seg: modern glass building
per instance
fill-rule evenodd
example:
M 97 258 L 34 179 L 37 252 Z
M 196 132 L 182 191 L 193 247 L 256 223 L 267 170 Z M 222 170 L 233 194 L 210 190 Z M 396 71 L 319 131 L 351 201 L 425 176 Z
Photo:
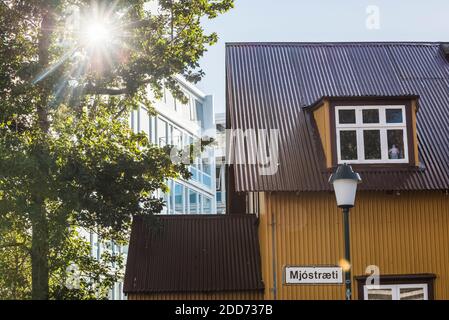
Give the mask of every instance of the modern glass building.
M 164 90 L 162 99 L 156 101 L 154 106 L 157 112 L 157 116 L 150 116 L 146 108 L 141 106 L 131 114 L 131 126 L 135 132 L 143 131 L 148 135 L 151 142 L 163 146 L 168 144 L 177 146 L 180 150 L 204 137 L 216 138 L 214 114 L 213 97 L 205 94 L 183 79 L 177 79 L 189 101 L 185 105 L 174 98 L 169 90 Z M 167 202 L 162 214 L 211 214 L 216 213 L 216 182 L 214 178 L 215 158 L 215 148 L 210 147 L 190 165 L 191 179 L 168 180 L 169 193 L 159 195 Z
M 152 99 L 157 115 L 152 117 L 144 106 L 138 106 L 131 114 L 129 119 L 131 128 L 136 132 L 143 132 L 147 134 L 151 142 L 160 146 L 175 145 L 180 149 L 195 142 L 204 137 L 216 139 L 216 131 L 213 100 L 212 95 L 206 95 L 194 86 L 180 77 L 176 77 L 185 95 L 188 99 L 187 103 L 182 103 L 173 97 L 169 90 L 164 90 L 162 99 Z M 209 147 L 190 165 L 189 169 L 192 174 L 192 178 L 188 180 L 181 179 L 166 181 L 170 192 L 158 194 L 165 200 L 166 204 L 161 214 L 217 214 L 215 167 L 215 147 Z M 125 262 L 128 248 L 119 246 L 109 241 L 101 241 L 96 234 L 86 234 L 92 248 L 92 255 L 99 259 L 104 250 L 125 254 Z M 123 282 L 117 282 L 111 290 L 109 296 L 110 300 L 121 300 L 126 299 L 123 293 Z M 153 98 L 152 92 L 148 92 L 149 98 Z

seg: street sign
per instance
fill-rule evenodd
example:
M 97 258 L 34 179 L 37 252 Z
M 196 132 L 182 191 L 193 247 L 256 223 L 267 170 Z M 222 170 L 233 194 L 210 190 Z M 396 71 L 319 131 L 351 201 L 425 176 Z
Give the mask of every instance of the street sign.
M 284 283 L 287 284 L 343 284 L 343 271 L 341 267 L 335 266 L 285 266 Z

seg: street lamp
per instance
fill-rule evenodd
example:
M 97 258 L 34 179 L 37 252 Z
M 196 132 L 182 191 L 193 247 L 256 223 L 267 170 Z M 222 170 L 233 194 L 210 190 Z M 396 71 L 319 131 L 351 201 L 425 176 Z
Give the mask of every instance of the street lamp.
M 343 164 L 338 166 L 335 172 L 329 179 L 329 183 L 333 184 L 338 207 L 342 208 L 343 214 L 345 254 L 344 259 L 348 265 L 345 271 L 346 297 L 346 300 L 351 300 L 352 295 L 351 284 L 351 273 L 350 250 L 349 215 L 349 209 L 354 206 L 355 198 L 358 184 L 362 182 L 360 175 L 353 171 L 352 167 L 346 164 Z

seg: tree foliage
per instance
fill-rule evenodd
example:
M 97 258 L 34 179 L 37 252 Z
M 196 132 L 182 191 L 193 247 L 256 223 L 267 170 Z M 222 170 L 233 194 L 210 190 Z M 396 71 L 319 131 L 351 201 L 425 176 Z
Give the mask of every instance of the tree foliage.
M 133 214 L 149 217 L 161 210 L 164 204 L 156 195 L 156 190 L 166 190 L 165 179 L 190 176 L 185 165 L 173 163 L 170 156 L 170 147 L 162 148 L 151 144 L 144 134 L 132 132 L 127 123 L 129 112 L 140 104 L 152 111 L 152 98 L 159 98 L 163 87 L 170 89 L 178 100 L 186 100 L 174 75 L 181 75 L 190 81 L 198 81 L 204 73 L 198 67 L 198 60 L 217 39 L 216 34 L 207 34 L 200 25 L 203 18 L 214 18 L 232 7 L 232 0 L 164 0 L 147 2 L 142 0 L 93 1 L 89 0 L 0 0 L 0 288 L 0 298 L 101 298 L 120 273 L 110 265 L 120 265 L 120 257 L 106 256 L 100 261 L 90 258 L 88 244 L 78 235 L 77 230 L 87 230 L 120 244 L 125 242 Z M 84 28 L 92 21 L 102 23 L 110 30 L 109 39 L 102 44 L 89 42 L 89 30 Z M 67 290 L 68 268 L 77 265 L 82 281 L 81 290 Z

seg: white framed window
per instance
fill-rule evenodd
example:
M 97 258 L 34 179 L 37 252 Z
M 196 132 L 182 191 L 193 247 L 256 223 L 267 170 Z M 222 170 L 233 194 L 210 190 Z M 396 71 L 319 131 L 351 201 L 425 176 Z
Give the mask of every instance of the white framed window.
M 428 285 L 426 284 L 398 284 L 396 285 L 382 285 L 374 287 L 372 286 L 364 286 L 364 300 L 429 300 Z
M 365 163 L 369 164 L 384 163 L 407 163 L 409 162 L 405 105 L 367 105 L 363 106 L 335 106 L 336 143 L 337 159 L 338 163 Z

